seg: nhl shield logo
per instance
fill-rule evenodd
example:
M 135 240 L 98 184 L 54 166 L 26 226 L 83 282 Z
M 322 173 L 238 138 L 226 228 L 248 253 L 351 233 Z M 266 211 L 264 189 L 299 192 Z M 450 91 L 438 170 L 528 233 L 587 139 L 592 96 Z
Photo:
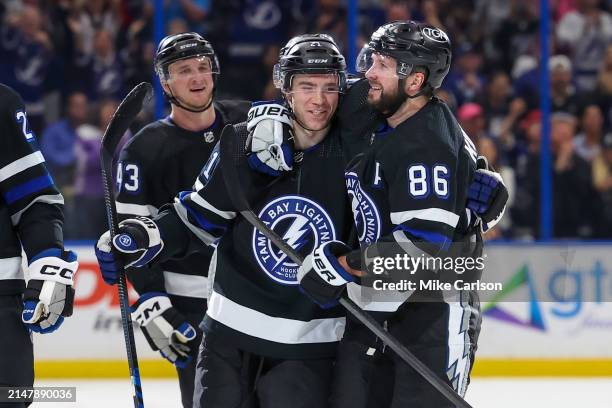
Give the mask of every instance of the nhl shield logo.
M 213 142 L 215 138 L 214 137 L 214 133 L 211 131 L 207 131 L 209 132 L 205 132 L 203 136 L 204 136 L 204 140 L 208 143 L 212 143 Z
M 335 229 L 330 217 L 324 209 L 317 203 L 307 198 L 292 195 L 278 198 L 269 203 L 260 211 L 259 216 L 265 224 L 275 231 L 288 244 L 303 255 L 311 253 L 314 249 L 323 243 L 336 239 Z M 256 229 L 254 229 L 252 244 L 253 254 L 263 272 L 276 282 L 286 285 L 298 285 L 297 276 L 298 266 Z
M 359 179 L 356 173 L 352 172 L 346 172 L 345 177 L 347 190 L 351 203 L 355 224 L 357 228 L 359 241 L 361 245 L 368 245 L 374 242 L 380 237 L 381 231 L 381 224 L 379 212 L 375 205 L 373 200 L 363 190 L 360 185 Z

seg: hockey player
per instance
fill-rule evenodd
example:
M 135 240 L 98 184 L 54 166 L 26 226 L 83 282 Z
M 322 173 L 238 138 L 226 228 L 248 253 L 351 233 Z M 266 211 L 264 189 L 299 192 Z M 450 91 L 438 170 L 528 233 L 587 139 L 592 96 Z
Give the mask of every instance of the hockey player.
M 188 254 L 194 246 L 194 238 L 209 245 L 217 242 L 215 283 L 202 326 L 206 335 L 202 343 L 197 369 L 195 405 L 210 408 L 248 406 L 257 399 L 261 408 L 288 406 L 315 408 L 326 407 L 335 351 L 344 327 L 344 312 L 336 308 L 322 310 L 300 292 L 297 283 L 297 266 L 243 218 L 237 216 L 224 182 L 218 151 L 213 151 L 208 162 L 203 168 L 193 191 L 181 192 L 173 205 L 165 208 L 152 220 L 144 217 L 124 220 L 120 226 L 121 233 L 112 243 L 125 254 L 129 265 L 140 266 L 152 260 L 156 263 Z M 250 170 L 244 150 L 248 132 L 244 123 L 235 126 L 238 137 L 235 159 L 242 186 L 254 210 L 290 244 L 304 254 L 328 243 L 331 250 L 337 240 L 347 240 L 352 221 L 345 190 L 341 189 L 345 163 L 337 129 L 331 122 L 346 82 L 344 59 L 331 38 L 325 35 L 303 35 L 293 39 L 282 49 L 278 67 L 275 71 L 275 83 L 281 88 L 294 117 L 295 145 L 302 153 L 302 158 L 288 177 L 275 178 Z M 110 250 L 109 236 L 105 236 L 105 247 Z
M 216 81 L 220 73 L 217 57 L 210 43 L 197 33 L 182 33 L 165 37 L 159 44 L 155 59 L 155 70 L 161 82 L 165 96 L 172 103 L 170 116 L 146 126 L 128 142 L 121 152 L 118 163 L 116 208 L 121 219 L 139 216 L 156 217 L 161 206 L 171 201 L 181 191 L 190 189 L 202 166 L 208 159 L 225 124 L 243 121 L 250 106 L 249 102 L 233 102 L 213 101 Z M 129 278 L 141 297 L 133 307 L 133 318 L 140 324 L 149 344 L 177 367 L 183 407 L 192 407 L 197 354 L 202 332 L 197 328 L 206 311 L 206 299 L 208 295 L 208 269 L 214 248 L 203 246 L 180 259 L 171 260 L 139 269 L 130 269 Z M 117 282 L 115 265 L 97 248 L 97 252 L 104 278 L 110 285 Z M 141 311 L 157 303 L 162 306 L 158 312 L 145 319 Z
M 451 51 L 449 39 L 443 31 L 429 25 L 409 21 L 389 23 L 378 29 L 359 55 L 358 66 L 369 82 L 368 104 L 385 116 L 387 126 L 376 139 L 372 148 L 349 164 L 346 174 L 349 195 L 358 202 L 353 207 L 368 231 L 360 235 L 362 249 L 340 257 L 338 262 L 314 263 L 319 250 L 307 258 L 298 274 L 302 289 L 319 303 L 328 304 L 343 293 L 351 279 L 346 279 L 347 272 L 362 277 L 365 259 L 403 254 L 414 257 L 450 255 L 452 247 L 476 241 L 479 237 L 466 208 L 468 189 L 476 168 L 476 149 L 447 107 L 433 96 L 433 91 L 440 86 L 450 67 Z M 363 295 L 369 290 L 350 283 L 348 293 L 354 300 L 386 322 L 389 331 L 460 394 L 464 395 L 468 382 L 480 326 L 478 297 L 474 291 L 408 291 L 403 293 L 407 301 L 366 302 Z M 366 407 L 368 376 L 364 371 L 373 367 L 358 363 L 368 354 L 377 353 L 374 339 L 368 340 L 369 333 L 360 324 L 347 324 L 347 330 L 339 348 L 333 403 L 334 407 Z M 450 404 L 418 374 L 387 349 L 383 355 L 391 363 L 392 376 L 384 376 L 375 371 L 370 380 L 384 379 L 392 391 L 389 403 L 392 408 L 411 406 L 426 407 L 446 407 Z M 480 252 L 476 249 L 463 255 L 478 256 Z M 379 401 L 374 406 L 385 406 Z
M 31 332 L 48 333 L 58 330 L 65 317 L 72 315 L 74 295 L 73 278 L 78 266 L 75 253 L 64 250 L 62 229 L 63 225 L 63 198 L 45 167 L 45 161 L 39 150 L 35 136 L 30 129 L 24 105 L 19 95 L 9 87 L 0 84 L 0 202 L 0 315 L 0 387 L 32 387 L 34 379 L 34 362 Z M 28 266 L 28 281 L 26 286 L 22 269 L 22 248 L 27 258 Z M 29 403 L 10 403 L 9 407 L 26 407 Z

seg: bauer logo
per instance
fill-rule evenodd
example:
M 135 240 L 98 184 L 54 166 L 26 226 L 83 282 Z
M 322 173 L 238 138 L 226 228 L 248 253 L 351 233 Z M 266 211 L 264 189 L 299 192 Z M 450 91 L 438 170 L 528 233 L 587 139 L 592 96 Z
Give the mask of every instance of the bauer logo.
M 330 217 L 322 207 L 314 201 L 298 196 L 284 196 L 276 199 L 264 206 L 259 215 L 263 222 L 277 233 L 288 244 L 303 255 L 310 253 L 323 243 L 336 239 L 335 229 Z M 258 230 L 254 229 L 252 244 L 254 256 L 262 270 L 272 279 L 279 283 L 287 285 L 298 285 L 297 276 L 298 266 L 263 235 Z
M 448 36 L 447 36 L 445 32 L 436 28 L 431 27 L 427 27 L 422 30 L 424 36 L 434 41 L 443 43 L 445 42 L 449 42 Z
M 381 225 L 380 216 L 376 207 L 372 199 L 362 190 L 357 174 L 349 171 L 345 176 L 347 190 L 351 203 L 355 223 L 358 233 L 358 237 L 360 244 L 368 245 L 374 242 L 379 238 L 381 231 Z

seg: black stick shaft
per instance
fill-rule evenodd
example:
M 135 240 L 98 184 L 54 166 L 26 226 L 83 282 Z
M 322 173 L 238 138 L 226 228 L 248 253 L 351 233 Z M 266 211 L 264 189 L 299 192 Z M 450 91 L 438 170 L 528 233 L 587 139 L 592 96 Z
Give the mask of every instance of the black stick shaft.
M 151 85 L 143 82 L 136 86 L 123 100 L 115 112 L 108 126 L 102 139 L 101 156 L 105 206 L 111 239 L 119 232 L 118 219 L 113 191 L 114 181 L 112 175 L 113 159 L 116 149 L 125 133 L 142 108 L 145 99 L 150 97 L 152 90 Z M 121 262 L 121 258 L 113 246 L 111 246 L 117 267 L 118 279 L 117 283 L 122 325 L 131 379 L 133 386 L 133 402 L 135 408 L 144 408 L 142 389 L 132 321 L 129 311 L 128 293 L 125 270 Z

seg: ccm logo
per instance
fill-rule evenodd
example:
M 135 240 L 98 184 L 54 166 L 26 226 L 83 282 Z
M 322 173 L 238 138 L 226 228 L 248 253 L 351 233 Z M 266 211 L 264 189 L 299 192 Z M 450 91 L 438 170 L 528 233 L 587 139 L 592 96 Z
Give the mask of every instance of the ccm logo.
M 144 309 L 141 313 L 136 316 L 135 315 L 135 319 L 140 325 L 144 325 L 147 320 L 149 320 L 151 313 L 156 312 L 161 310 L 161 306 L 160 306 L 159 302 L 155 302 L 151 307 L 145 308 Z
M 328 61 L 328 59 L 310 59 L 309 58 L 308 63 L 327 63 Z
M 179 50 L 180 48 L 181 50 L 187 48 L 195 47 L 198 44 L 196 43 L 190 43 L 186 44 L 179 46 Z
M 335 277 L 329 270 L 328 271 L 325 264 L 320 258 L 316 257 L 315 256 L 314 261 L 314 262 L 319 271 L 319 275 L 327 280 L 327 282 L 330 282 L 336 279 L 336 275 Z
M 66 268 L 61 269 L 60 267 L 53 265 L 44 265 L 41 269 L 40 273 L 44 275 L 58 275 L 63 278 L 68 279 L 72 279 L 73 274 L 74 276 L 74 272 L 70 269 Z

